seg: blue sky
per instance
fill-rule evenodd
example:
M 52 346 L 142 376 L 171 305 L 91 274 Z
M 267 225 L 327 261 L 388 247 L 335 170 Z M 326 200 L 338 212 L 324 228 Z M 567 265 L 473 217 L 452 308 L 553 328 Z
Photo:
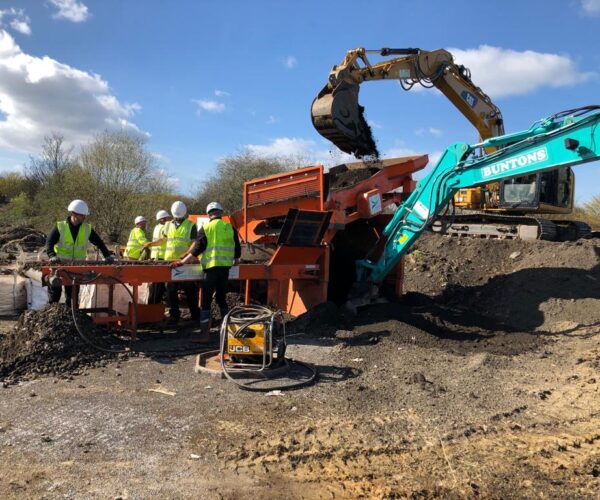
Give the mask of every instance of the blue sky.
M 507 132 L 523 129 L 539 118 L 570 108 L 600 102 L 600 0 L 456 1 L 334 1 L 70 0 L 0 0 L 0 171 L 20 169 L 30 154 L 38 154 L 44 136 L 54 131 L 79 146 L 104 129 L 122 128 L 148 137 L 148 146 L 182 192 L 190 192 L 210 176 L 218 159 L 246 147 L 259 154 L 295 155 L 305 164 L 323 162 L 332 165 L 344 158 L 311 127 L 310 104 L 325 83 L 331 66 L 340 62 L 350 48 L 417 47 L 428 50 L 447 48 L 459 62 L 471 68 L 473 81 L 490 95 L 503 112 Z M 364 83 L 359 95 L 381 150 L 387 157 L 428 152 L 435 159 L 444 148 L 456 141 L 477 142 L 477 132 L 436 89 L 405 93 L 395 81 Z M 583 202 L 600 193 L 600 162 L 577 167 L 577 201 Z

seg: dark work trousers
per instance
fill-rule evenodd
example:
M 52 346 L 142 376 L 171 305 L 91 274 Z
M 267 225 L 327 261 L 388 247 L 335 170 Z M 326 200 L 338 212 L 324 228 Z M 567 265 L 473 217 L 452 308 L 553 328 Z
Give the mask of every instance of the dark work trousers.
M 158 304 L 162 303 L 165 295 L 166 289 L 166 283 L 163 282 L 159 283 L 152 283 L 149 285 L 149 289 L 148 304 Z M 164 262 L 164 259 L 158 259 L 157 262 Z
M 217 266 L 204 271 L 206 276 L 202 284 L 202 303 L 201 307 L 202 311 L 210 311 L 213 295 L 214 293 L 222 318 L 228 313 L 228 306 L 226 300 L 226 296 L 229 273 L 230 268 Z
M 48 286 L 48 293 L 49 303 L 58 303 L 60 300 L 63 287 L 54 287 Z M 73 290 L 73 286 L 64 286 L 65 292 L 65 299 L 66 305 L 70 307 L 71 303 Z
M 179 301 L 177 292 L 181 289 L 185 292 L 188 307 L 190 311 L 190 318 L 193 320 L 198 320 L 200 316 L 199 307 L 198 305 L 199 293 L 198 283 L 190 281 L 183 281 L 181 282 L 170 282 L 166 284 L 167 295 L 170 311 L 170 317 L 178 319 L 180 318 Z
M 148 304 L 158 304 L 162 303 L 165 294 L 166 288 L 166 284 L 162 282 L 157 283 L 151 283 L 149 289 Z

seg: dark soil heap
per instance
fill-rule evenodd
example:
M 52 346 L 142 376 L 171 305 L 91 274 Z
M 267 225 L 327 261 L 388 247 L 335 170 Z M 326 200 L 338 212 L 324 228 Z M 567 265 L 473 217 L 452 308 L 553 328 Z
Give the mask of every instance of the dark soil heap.
M 83 368 L 100 364 L 115 358 L 116 354 L 101 351 L 86 343 L 77 332 L 70 309 L 60 304 L 53 304 L 40 311 L 26 311 L 12 331 L 0 336 L 0 377 L 6 384 L 35 378 L 42 374 L 55 375 L 67 375 L 72 374 Z M 106 345 L 105 332 L 94 325 L 89 317 L 80 312 L 78 319 L 78 324 L 92 340 L 102 345 Z
M 429 233 L 422 236 L 406 259 L 405 287 L 407 292 L 414 292 L 432 297 L 436 304 L 464 311 L 466 315 L 475 314 L 491 318 L 506 328 L 524 331 L 565 331 L 580 325 L 600 324 L 600 248 L 595 239 L 561 243 L 541 241 L 470 239 L 457 239 Z

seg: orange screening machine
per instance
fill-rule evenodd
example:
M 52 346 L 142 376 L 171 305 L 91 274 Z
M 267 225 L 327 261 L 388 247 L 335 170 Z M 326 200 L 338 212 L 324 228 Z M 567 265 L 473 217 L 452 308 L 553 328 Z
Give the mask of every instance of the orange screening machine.
M 326 172 L 321 164 L 247 182 L 244 186 L 243 208 L 230 216 L 230 220 L 239 233 L 243 248 L 242 263 L 231 268 L 230 284 L 245 294 L 245 303 L 256 301 L 297 316 L 328 300 L 343 302 L 355 280 L 355 260 L 364 258 L 379 240 L 379 234 L 392 216 L 385 213 L 387 207 L 408 197 L 415 187 L 411 174 L 425 167 L 429 159 L 424 155 L 367 163 L 361 162 L 339 165 Z M 103 323 L 117 322 L 128 326 L 135 334 L 138 323 L 162 321 L 163 305 L 139 304 L 138 287 L 145 283 L 191 280 L 202 281 L 203 275 L 200 264 L 187 265 L 172 269 L 166 263 L 147 261 L 118 261 L 113 264 L 89 261 L 56 264 L 42 263 L 42 272 L 47 276 L 57 276 L 64 285 L 96 284 L 109 286 L 108 306 L 102 311 L 109 316 L 94 315 L 94 320 Z M 112 314 L 112 291 L 115 285 L 131 286 L 131 300 L 128 313 Z M 396 293 L 402 293 L 402 261 L 388 277 L 388 282 Z M 203 216 L 189 216 L 199 224 L 204 223 Z
M 281 265 L 299 265 L 314 272 L 314 279 L 283 279 L 268 283 L 266 303 L 295 315 L 300 314 L 315 306 L 328 300 L 344 302 L 355 279 L 355 261 L 366 256 L 379 239 L 380 232 L 390 219 L 385 209 L 404 199 L 413 191 L 415 184 L 411 174 L 427 166 L 428 156 L 422 155 L 371 162 L 359 162 L 339 165 L 326 172 L 321 165 L 314 166 L 246 182 L 244 186 L 243 208 L 231 215 L 231 220 L 250 254 L 246 258 L 266 259 L 265 266 L 274 270 Z M 397 294 L 402 292 L 402 262 L 388 279 Z M 246 282 L 246 302 L 253 296 L 253 283 Z

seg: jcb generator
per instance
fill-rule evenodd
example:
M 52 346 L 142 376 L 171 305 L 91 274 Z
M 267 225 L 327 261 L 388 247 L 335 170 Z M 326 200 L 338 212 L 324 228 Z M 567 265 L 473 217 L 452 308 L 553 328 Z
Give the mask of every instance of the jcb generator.
M 285 361 L 286 344 L 285 339 L 285 326 L 282 312 L 274 312 L 265 307 L 257 305 L 235 306 L 224 318 L 221 327 L 221 360 L 226 370 L 233 371 L 237 369 L 260 371 L 280 367 Z

